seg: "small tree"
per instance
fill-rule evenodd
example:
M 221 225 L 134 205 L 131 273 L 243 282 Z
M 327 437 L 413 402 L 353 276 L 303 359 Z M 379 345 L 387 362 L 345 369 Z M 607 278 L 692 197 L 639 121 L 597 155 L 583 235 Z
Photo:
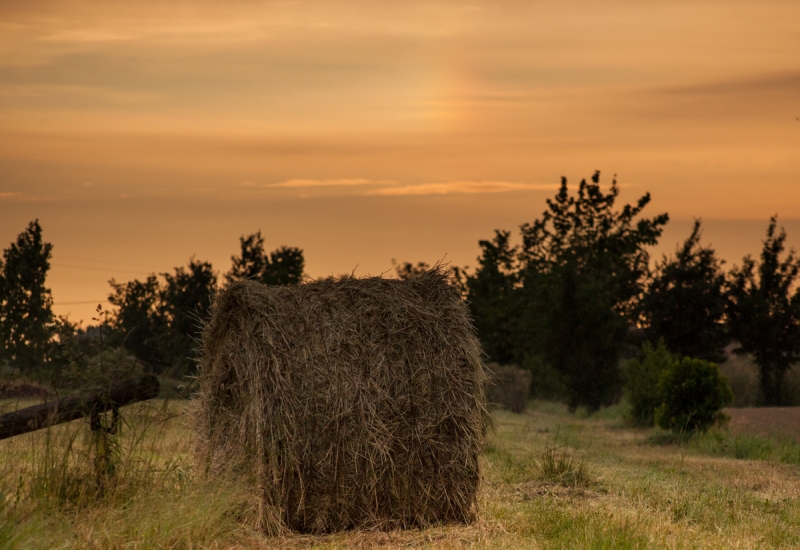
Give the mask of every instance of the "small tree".
M 395 259 L 392 259 L 392 263 L 398 278 L 402 280 L 408 280 L 425 273 L 430 269 L 430 265 L 425 262 L 421 261 L 415 265 L 410 262 L 397 263 Z
M 655 412 L 655 419 L 659 426 L 677 433 L 684 432 L 705 431 L 715 423 L 721 419 L 721 409 L 732 402 L 733 395 L 725 377 L 720 374 L 716 364 L 692 358 L 683 358 L 680 362 L 675 362 L 661 374 L 658 385 L 661 403 Z
M 51 291 L 44 285 L 52 252 L 52 245 L 44 241 L 39 223 L 35 219 L 3 253 L 2 272 L 2 293 L 0 297 L 0 326 L 4 358 L 24 375 L 36 376 L 44 373 L 47 355 L 50 348 L 53 320 Z
M 657 267 L 656 274 L 641 302 L 642 318 L 646 327 L 647 335 L 651 342 L 662 340 L 670 351 L 681 356 L 687 356 L 719 362 L 724 359 L 724 347 L 729 342 L 725 325 L 726 299 L 725 277 L 721 270 L 722 261 L 718 260 L 712 247 L 700 247 L 701 221 L 696 220 L 691 234 L 673 258 L 664 257 Z
M 791 250 L 784 258 L 786 235 L 785 229 L 776 232 L 777 218 L 772 216 L 761 254 L 761 260 L 758 264 L 750 256 L 744 257 L 742 268 L 734 268 L 731 273 L 728 316 L 732 336 L 740 345 L 738 352 L 752 354 L 759 367 L 761 397 L 764 405 L 775 406 L 784 404 L 784 378 L 791 366 L 800 359 L 800 293 L 794 285 L 800 271 L 800 261 Z
M 174 274 L 164 273 L 165 282 L 160 292 L 163 311 L 166 316 L 167 333 L 164 348 L 165 355 L 170 358 L 173 368 L 180 373 L 194 372 L 195 368 L 193 358 L 202 327 L 209 314 L 216 290 L 217 278 L 210 263 L 196 261 L 193 257 L 189 263 L 188 270 L 182 267 L 176 268 Z
M 184 374 L 193 370 L 194 366 L 192 359 L 200 329 L 209 311 L 216 290 L 217 278 L 210 263 L 197 261 L 192 257 L 187 268 L 181 267 L 175 268 L 174 274 L 162 273 L 163 284 L 156 275 L 151 275 L 144 281 L 135 280 L 118 284 L 114 280 L 109 281 L 115 293 L 109 296 L 109 301 L 118 308 L 111 322 L 115 335 L 110 344 L 123 347 L 155 372 L 164 372 L 168 369 L 172 369 L 173 374 Z
M 283 246 L 266 255 L 264 248 L 264 241 L 260 231 L 245 237 L 240 237 L 240 245 L 241 251 L 239 256 L 232 256 L 232 267 L 225 277 L 228 283 L 238 279 L 251 279 L 270 285 L 288 285 L 302 282 L 304 267 L 304 258 L 302 250 L 298 248 Z
M 118 283 L 113 279 L 109 282 L 114 292 L 107 298 L 117 309 L 111 321 L 113 336 L 111 344 L 124 347 L 138 359 L 147 365 L 153 372 L 161 372 L 165 365 L 169 363 L 169 357 L 163 347 L 167 326 L 167 319 L 164 312 L 160 285 L 157 276 L 153 274 L 143 281 L 135 280 L 124 283 Z

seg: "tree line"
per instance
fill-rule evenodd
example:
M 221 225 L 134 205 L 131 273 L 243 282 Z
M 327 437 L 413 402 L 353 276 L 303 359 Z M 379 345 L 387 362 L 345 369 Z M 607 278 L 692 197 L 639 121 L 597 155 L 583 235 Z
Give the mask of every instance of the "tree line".
M 600 172 L 581 182 L 575 195 L 569 193 L 566 178 L 539 218 L 520 227 L 519 244 L 512 245 L 510 231 L 496 231 L 493 239 L 480 241 L 481 253 L 475 273 L 463 276 L 467 297 L 484 350 L 491 359 L 501 364 L 513 363 L 533 371 L 537 392 L 564 397 L 573 409 L 581 405 L 591 410 L 618 400 L 624 381 L 619 359 L 636 354 L 644 341 L 654 346 L 661 342 L 673 355 L 715 362 L 723 361 L 727 344 L 736 343 L 736 352 L 752 354 L 759 367 L 762 405 L 780 405 L 785 402 L 784 381 L 787 372 L 800 357 L 800 293 L 795 285 L 800 263 L 793 251 L 786 252 L 786 231 L 778 230 L 775 216 L 770 220 L 759 260 L 746 256 L 740 265 L 726 272 L 712 247 L 701 245 L 702 223 L 697 219 L 689 236 L 673 255 L 664 257 L 651 268 L 648 248 L 656 244 L 669 218 L 665 212 L 649 218 L 641 215 L 651 200 L 647 193 L 635 203 L 616 208 L 619 188 L 615 179 L 606 193 L 600 188 Z
M 621 360 L 661 346 L 676 357 L 718 362 L 725 359 L 725 347 L 736 342 L 736 352 L 752 354 L 759 367 L 762 405 L 784 404 L 784 378 L 800 356 L 800 293 L 795 283 L 800 272 L 800 259 L 786 248 L 786 232 L 771 218 L 759 259 L 748 256 L 727 272 L 711 246 L 701 244 L 702 224 L 697 219 L 687 240 L 673 253 L 652 264 L 649 249 L 657 244 L 670 217 L 665 213 L 643 216 L 652 198 L 646 193 L 633 204 L 618 205 L 619 189 L 616 180 L 603 192 L 598 171 L 571 193 L 566 178 L 539 218 L 520 226 L 518 238 L 506 230 L 497 230 L 492 238 L 481 241 L 477 269 L 452 268 L 454 282 L 461 287 L 488 360 L 532 370 L 536 394 L 564 399 L 573 409 L 582 406 L 593 410 L 618 400 L 626 380 Z M 92 357 L 108 349 L 124 350 L 151 372 L 176 375 L 193 374 L 197 336 L 220 282 L 210 263 L 191 258 L 187 266 L 123 283 L 110 280 L 110 312 L 98 307 L 95 324 L 85 329 L 52 314 L 52 296 L 44 284 L 53 246 L 45 242 L 36 220 L 4 251 L 0 267 L 0 366 L 25 376 L 57 381 L 67 372 L 89 368 Z M 267 253 L 260 231 L 240 238 L 240 248 L 221 284 L 245 277 L 273 285 L 298 284 L 303 279 L 304 261 L 302 249 L 284 246 Z M 409 278 L 428 268 L 427 263 L 394 263 L 398 278 Z
M 41 227 L 37 219 L 31 223 L 4 252 L 0 267 L 0 364 L 7 373 L 46 382 L 56 387 L 82 381 L 98 362 L 134 363 L 139 370 L 178 377 L 196 372 L 197 339 L 218 287 L 218 276 L 210 263 L 190 258 L 187 266 L 176 267 L 173 271 L 120 283 L 110 279 L 111 291 L 108 298 L 113 310 L 106 310 L 99 304 L 92 324 L 85 329 L 63 317 L 54 315 L 52 294 L 45 284 L 53 247 L 43 239 Z M 301 249 L 283 246 L 271 252 L 265 250 L 261 231 L 240 238 L 240 253 L 231 257 L 232 266 L 224 276 L 225 284 L 244 278 L 272 285 L 298 284 L 303 279 L 305 260 Z

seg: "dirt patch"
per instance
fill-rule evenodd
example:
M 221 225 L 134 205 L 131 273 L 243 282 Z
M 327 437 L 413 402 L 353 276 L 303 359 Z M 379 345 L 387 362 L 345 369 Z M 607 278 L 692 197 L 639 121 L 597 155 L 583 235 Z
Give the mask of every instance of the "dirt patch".
M 759 408 L 751 407 L 749 408 L 733 408 L 725 409 L 725 413 L 731 417 L 729 426 L 731 431 L 755 435 L 767 436 L 772 435 L 791 437 L 800 444 L 800 407 L 769 407 Z

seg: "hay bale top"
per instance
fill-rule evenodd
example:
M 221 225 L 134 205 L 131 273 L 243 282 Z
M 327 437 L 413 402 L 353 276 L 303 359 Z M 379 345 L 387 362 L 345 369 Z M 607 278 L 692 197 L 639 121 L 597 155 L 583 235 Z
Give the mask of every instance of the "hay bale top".
M 440 267 L 406 281 L 378 277 L 326 279 L 295 286 L 269 287 L 248 281 L 235 282 L 220 293 L 204 333 L 197 420 L 201 460 L 209 469 L 255 472 L 261 506 L 259 525 L 267 533 L 278 533 L 287 528 L 304 532 L 329 532 L 357 526 L 377 528 L 413 527 L 452 521 L 469 521 L 474 515 L 479 478 L 478 458 L 482 444 L 484 407 L 482 357 L 465 304 Z

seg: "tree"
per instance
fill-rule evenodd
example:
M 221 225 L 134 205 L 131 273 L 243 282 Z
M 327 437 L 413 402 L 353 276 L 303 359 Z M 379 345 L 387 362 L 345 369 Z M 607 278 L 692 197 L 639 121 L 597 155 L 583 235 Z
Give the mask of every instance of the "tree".
M 491 360 L 503 364 L 514 362 L 520 359 L 519 347 L 516 342 L 519 331 L 516 322 L 515 312 L 516 288 L 518 279 L 516 255 L 518 250 L 510 245 L 510 231 L 495 231 L 495 237 L 490 241 L 484 240 L 478 241 L 482 251 L 478 261 L 478 267 L 474 274 L 466 277 L 466 285 L 469 307 L 480 339 L 485 352 Z
M 397 263 L 395 259 L 392 259 L 392 263 L 398 278 L 402 280 L 408 280 L 423 274 L 431 269 L 430 265 L 425 262 L 420 261 L 415 265 L 410 262 Z
M 691 234 L 672 259 L 664 256 L 648 289 L 641 302 L 642 318 L 648 338 L 652 343 L 662 339 L 671 352 L 684 357 L 691 357 L 717 362 L 724 360 L 724 348 L 729 341 L 725 324 L 726 302 L 726 285 L 725 276 L 721 269 L 722 261 L 718 260 L 712 248 L 700 246 L 701 222 L 696 220 Z
M 51 291 L 44 285 L 50 265 L 49 261 L 52 255 L 52 245 L 44 241 L 39 223 L 35 219 L 3 253 L 0 302 L 0 330 L 2 331 L 3 357 L 23 375 L 35 375 L 44 368 L 52 334 L 53 315 Z
M 113 336 L 111 344 L 124 346 L 128 350 L 138 359 L 148 365 L 153 372 L 160 372 L 169 361 L 169 357 L 163 348 L 164 335 L 167 328 L 167 324 L 159 281 L 156 275 L 152 274 L 143 281 L 133 280 L 126 283 L 117 283 L 113 278 L 109 282 L 114 292 L 108 296 L 109 302 L 118 308 L 110 323 L 113 329 Z
M 176 267 L 173 274 L 162 272 L 163 283 L 153 274 L 143 281 L 136 280 L 118 284 L 113 280 L 109 281 L 115 292 L 109 296 L 109 301 L 118 308 L 112 320 L 114 335 L 111 344 L 121 345 L 155 372 L 164 372 L 168 369 L 174 374 L 185 374 L 194 370 L 192 358 L 202 325 L 207 317 L 216 291 L 217 279 L 210 263 L 198 261 L 191 257 L 188 268 Z
M 613 402 L 619 394 L 621 385 L 618 361 L 634 315 L 636 301 L 641 295 L 645 278 L 649 273 L 649 255 L 645 247 L 655 245 L 668 219 L 668 214 L 635 220 L 650 201 L 650 194 L 643 195 L 635 206 L 625 205 L 620 212 L 613 209 L 620 190 L 615 178 L 608 193 L 603 193 L 599 184 L 600 173 L 596 172 L 589 182 L 582 180 L 576 197 L 569 195 L 566 178 L 562 178 L 560 189 L 539 220 L 521 227 L 522 243 L 519 253 L 522 308 L 519 313 L 521 325 L 531 337 L 521 340 L 529 353 L 537 353 L 563 377 L 567 390 L 568 405 L 573 409 L 582 404 L 591 410 Z
M 282 285 L 297 284 L 302 281 L 304 266 L 304 258 L 302 250 L 298 248 L 282 246 L 267 255 L 264 250 L 264 241 L 260 231 L 240 238 L 241 251 L 240 256 L 232 256 L 232 268 L 225 276 L 228 283 L 241 279 L 251 279 L 270 285 Z
M 655 411 L 655 421 L 661 428 L 671 430 L 675 433 L 692 433 L 696 431 L 704 432 L 714 424 L 725 418 L 721 409 L 732 402 L 733 395 L 725 377 L 721 375 L 716 364 L 702 360 L 685 357 L 679 361 L 674 361 L 659 375 L 658 390 L 661 403 Z
M 188 270 L 182 267 L 176 268 L 174 274 L 164 273 L 165 282 L 160 293 L 167 326 L 167 337 L 163 346 L 166 357 L 172 358 L 172 366 L 176 372 L 185 373 L 195 371 L 195 364 L 192 359 L 202 327 L 209 315 L 217 284 L 217 278 L 210 263 L 196 261 L 193 257 L 189 263 Z
M 786 233 L 783 228 L 776 233 L 777 219 L 772 216 L 761 254 L 761 260 L 758 264 L 749 255 L 744 258 L 742 266 L 731 271 L 730 280 L 728 317 L 732 336 L 741 345 L 736 352 L 753 354 L 758 367 L 762 403 L 771 407 L 785 404 L 784 385 L 785 375 L 794 363 L 800 359 L 800 293 L 794 285 L 800 271 L 800 261 L 792 250 L 782 259 L 785 249 Z

